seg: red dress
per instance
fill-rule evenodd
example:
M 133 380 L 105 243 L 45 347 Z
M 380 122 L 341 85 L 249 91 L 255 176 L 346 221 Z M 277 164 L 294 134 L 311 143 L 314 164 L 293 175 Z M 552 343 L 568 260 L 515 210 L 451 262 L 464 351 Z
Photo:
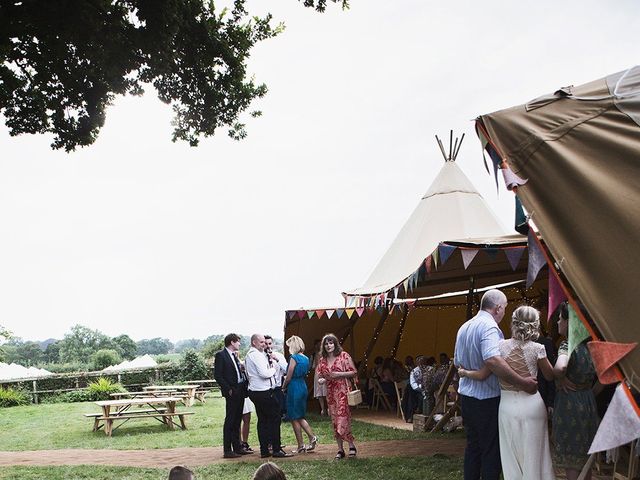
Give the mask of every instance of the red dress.
M 322 358 L 319 363 L 317 369 L 320 376 L 326 379 L 327 393 L 327 401 L 332 420 L 335 438 L 340 438 L 344 441 L 353 442 L 354 438 L 351 429 L 351 414 L 347 396 L 351 379 L 345 378 L 329 379 L 329 372 L 346 372 L 353 371 L 351 359 L 348 353 L 342 351 L 335 359 L 330 368 L 326 358 Z

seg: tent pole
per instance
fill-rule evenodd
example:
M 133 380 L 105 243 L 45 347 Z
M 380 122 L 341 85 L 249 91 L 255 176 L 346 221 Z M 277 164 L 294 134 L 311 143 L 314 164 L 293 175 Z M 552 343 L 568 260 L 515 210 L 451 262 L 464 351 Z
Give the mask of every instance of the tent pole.
M 352 356 L 355 356 L 355 345 L 354 340 L 353 331 L 356 321 L 357 320 L 352 320 L 350 325 L 344 335 L 341 341 L 341 343 L 345 343 L 344 342 L 349 336 L 350 344 L 350 352 Z
M 467 314 L 466 318 L 469 319 L 473 317 L 473 300 L 475 285 L 475 281 L 474 276 L 470 276 L 469 279 L 469 291 L 467 297 Z
M 400 322 L 399 328 L 395 342 L 394 346 L 391 352 L 391 358 L 395 358 L 397 350 L 399 346 L 405 325 L 409 310 L 408 304 L 405 304 L 405 310 L 404 308 L 403 316 Z
M 368 368 L 368 358 L 372 351 L 374 347 L 377 340 L 379 334 L 388 316 L 389 310 L 385 308 L 382 312 L 381 317 L 376 328 L 372 337 L 365 351 L 364 357 L 365 369 Z

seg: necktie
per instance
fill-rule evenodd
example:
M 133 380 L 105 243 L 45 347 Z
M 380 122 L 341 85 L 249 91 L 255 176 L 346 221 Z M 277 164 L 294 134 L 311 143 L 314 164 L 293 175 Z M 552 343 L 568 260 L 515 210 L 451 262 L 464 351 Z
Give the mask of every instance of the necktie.
M 238 373 L 241 380 L 244 381 L 246 380 L 245 373 L 241 367 L 241 365 L 238 358 L 237 352 L 233 352 L 232 356 L 235 362 Z

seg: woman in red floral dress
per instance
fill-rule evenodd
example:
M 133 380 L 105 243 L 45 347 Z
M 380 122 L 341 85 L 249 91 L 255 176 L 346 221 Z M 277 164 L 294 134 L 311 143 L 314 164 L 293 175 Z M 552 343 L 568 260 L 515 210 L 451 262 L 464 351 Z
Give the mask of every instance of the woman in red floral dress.
M 338 452 L 335 458 L 340 459 L 346 457 L 343 444 L 346 440 L 349 445 L 349 457 L 355 457 L 357 453 L 351 428 L 351 414 L 347 396 L 352 379 L 358 374 L 350 354 L 343 351 L 336 336 L 332 334 L 328 334 L 323 337 L 321 344 L 321 351 L 322 357 L 317 368 L 320 383 L 327 383 L 327 402 L 333 425 L 334 434 L 338 447 Z

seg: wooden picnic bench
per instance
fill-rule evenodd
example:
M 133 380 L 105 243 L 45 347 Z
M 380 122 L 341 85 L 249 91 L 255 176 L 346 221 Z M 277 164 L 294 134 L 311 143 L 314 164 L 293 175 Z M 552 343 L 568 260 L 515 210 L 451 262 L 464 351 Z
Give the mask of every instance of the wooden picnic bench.
M 195 402 L 195 393 L 199 386 L 198 384 L 189 384 L 185 385 L 157 385 L 147 386 L 143 388 L 144 391 L 149 392 L 159 392 L 164 391 L 181 392 L 183 391 L 186 396 L 183 401 L 186 406 L 192 406 Z
M 101 401 L 95 402 L 102 410 L 101 413 L 93 414 L 85 414 L 85 417 L 94 419 L 93 431 L 96 431 L 103 427 L 106 435 L 111 436 L 114 431 L 128 421 L 132 419 L 147 418 L 152 418 L 166 425 L 169 429 L 173 430 L 175 425 L 174 418 L 177 417 L 179 421 L 179 425 L 182 430 L 186 429 L 185 416 L 193 414 L 195 412 L 176 411 L 176 403 L 184 399 L 180 397 L 155 397 L 152 396 L 144 398 L 133 398 Z M 114 429 L 113 422 L 119 422 Z M 137 406 L 144 407 L 139 409 L 133 409 Z

